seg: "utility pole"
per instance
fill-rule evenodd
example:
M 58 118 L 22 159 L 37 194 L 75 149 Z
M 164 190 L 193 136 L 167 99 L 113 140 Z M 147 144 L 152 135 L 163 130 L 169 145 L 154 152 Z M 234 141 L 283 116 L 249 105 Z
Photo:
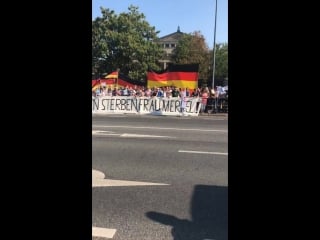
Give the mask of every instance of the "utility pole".
M 216 51 L 216 30 L 217 14 L 217 0 L 215 0 L 215 15 L 214 30 L 214 38 L 213 49 L 214 47 L 213 52 L 213 72 L 212 83 L 212 87 L 214 90 L 215 72 L 215 67 L 216 63 L 215 59 Z
M 213 52 L 213 68 L 212 85 L 212 89 L 214 89 L 215 73 L 215 67 L 216 63 L 215 59 L 216 51 L 216 29 L 217 13 L 217 0 L 215 0 L 215 14 L 214 31 L 214 38 L 213 49 L 214 47 Z M 216 93 L 215 94 L 215 99 L 214 104 L 215 102 L 214 109 L 215 114 L 217 111 L 217 101 L 218 99 Z

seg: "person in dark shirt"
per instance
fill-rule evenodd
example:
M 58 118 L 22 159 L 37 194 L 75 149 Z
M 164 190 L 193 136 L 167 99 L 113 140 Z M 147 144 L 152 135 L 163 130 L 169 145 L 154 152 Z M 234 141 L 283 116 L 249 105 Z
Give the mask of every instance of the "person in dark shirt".
M 172 97 L 179 97 L 179 93 L 180 93 L 177 87 L 175 87 L 172 91 Z

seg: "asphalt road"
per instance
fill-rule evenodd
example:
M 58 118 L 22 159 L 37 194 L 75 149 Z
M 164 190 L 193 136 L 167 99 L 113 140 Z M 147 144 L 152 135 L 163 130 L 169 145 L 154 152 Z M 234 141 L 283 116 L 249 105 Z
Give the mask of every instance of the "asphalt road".
M 228 240 L 228 208 L 228 121 L 226 116 L 184 117 L 119 115 L 93 115 L 93 122 L 92 149 L 93 147 L 92 168 L 97 174 L 92 181 L 96 184 L 92 189 L 92 223 L 94 235 L 101 237 L 92 237 L 95 240 L 108 238 L 118 240 L 202 240 L 207 239 Z

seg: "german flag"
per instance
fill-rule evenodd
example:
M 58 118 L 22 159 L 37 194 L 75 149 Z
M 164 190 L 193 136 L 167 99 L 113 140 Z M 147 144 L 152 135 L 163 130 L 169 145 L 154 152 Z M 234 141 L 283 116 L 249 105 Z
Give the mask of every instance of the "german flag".
M 113 79 L 95 79 L 97 80 L 92 80 L 92 91 L 94 91 L 98 88 L 105 87 L 113 87 L 114 84 L 115 86 L 116 81 Z
M 104 77 L 107 79 L 117 79 L 118 77 L 118 73 L 119 72 L 115 71 L 113 72 L 112 72 Z
M 117 72 L 113 72 L 103 77 L 105 78 L 101 79 L 92 80 L 92 90 L 95 90 L 103 85 L 107 85 L 113 87 L 126 87 L 126 86 L 134 88 L 136 86 L 143 86 L 144 84 L 140 81 L 135 80 L 131 79 L 127 76 L 123 74 Z
M 174 64 L 170 64 L 167 69 L 161 72 L 148 71 L 147 76 L 147 87 L 150 88 L 155 87 L 170 86 L 174 86 L 180 88 L 185 88 L 194 89 L 198 88 L 198 76 L 199 64 L 184 64 L 180 65 Z
M 99 89 L 101 85 L 100 80 L 101 79 L 94 79 L 96 80 L 92 80 L 92 91 L 95 91 L 98 87 Z
M 118 85 L 122 87 L 126 87 L 126 86 L 134 88 L 136 86 L 143 86 L 144 84 L 140 81 L 134 80 L 123 74 L 119 73 L 118 81 Z

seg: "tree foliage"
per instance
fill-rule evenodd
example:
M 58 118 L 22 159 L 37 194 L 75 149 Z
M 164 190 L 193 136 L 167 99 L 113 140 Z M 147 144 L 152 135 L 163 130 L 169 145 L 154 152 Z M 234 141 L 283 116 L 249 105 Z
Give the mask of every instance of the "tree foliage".
M 118 15 L 112 10 L 101 7 L 102 17 L 97 17 L 92 23 L 92 62 L 93 72 L 96 76 L 111 72 L 120 69 L 120 71 L 130 77 L 130 78 L 143 81 L 145 78 L 146 73 L 149 68 L 160 70 L 157 64 L 157 59 L 161 58 L 163 51 L 158 45 L 153 43 L 157 38 L 158 33 L 155 29 L 155 27 L 150 25 L 146 20 L 144 14 L 139 12 L 138 6 L 129 5 L 127 13 L 121 13 Z
M 172 61 L 177 64 L 186 64 L 199 63 L 199 79 L 207 79 L 209 74 L 208 68 L 209 62 L 209 49 L 205 42 L 203 35 L 198 31 L 196 31 L 191 34 L 185 34 L 180 40 L 172 55 Z
M 218 86 L 227 85 L 228 75 L 228 44 L 226 43 L 222 43 L 220 44 L 216 44 L 216 48 L 215 59 L 216 63 L 215 68 L 215 86 Z M 213 64 L 213 52 L 212 50 L 210 54 L 211 56 L 211 72 L 210 77 L 212 80 L 213 68 L 212 70 Z
M 180 64 L 199 63 L 199 82 L 203 85 L 212 86 L 213 64 L 213 50 L 209 50 L 204 38 L 199 31 L 196 31 L 192 34 L 187 34 L 182 37 L 172 55 L 172 61 L 175 63 Z M 216 53 L 215 59 L 216 63 L 215 68 L 215 86 L 220 85 L 225 85 L 226 81 L 228 78 L 228 44 L 227 43 L 223 44 L 216 44 Z

